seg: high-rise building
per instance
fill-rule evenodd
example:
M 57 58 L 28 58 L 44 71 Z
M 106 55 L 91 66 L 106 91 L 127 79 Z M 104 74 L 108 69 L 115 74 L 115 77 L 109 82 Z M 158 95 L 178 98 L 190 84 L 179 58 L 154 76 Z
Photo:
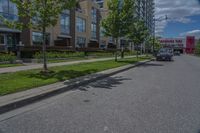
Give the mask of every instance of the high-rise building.
M 146 25 L 148 29 L 150 34 L 153 34 L 154 32 L 154 25 L 155 27 L 154 20 L 154 9 L 155 3 L 154 5 L 154 0 L 135 0 L 135 12 L 134 12 L 136 17 L 139 19 L 144 20 L 145 24 Z M 96 0 L 97 4 L 99 4 L 99 5 L 102 10 L 101 9 L 102 13 L 100 14 L 102 14 L 102 18 L 104 18 L 108 15 L 107 2 L 109 0 Z M 126 39 L 121 38 L 120 42 L 123 46 L 124 43 L 126 43 Z M 100 38 L 103 38 L 104 40 L 106 39 L 102 37 Z M 121 0 L 122 2 L 124 1 L 122 0 Z M 105 42 L 107 41 L 103 41 Z
M 148 28 L 151 34 L 152 32 L 153 34 L 154 24 L 154 11 L 155 5 L 154 0 L 135 0 L 135 13 L 136 17 L 138 17 L 140 19 L 144 20 L 146 25 Z M 107 8 L 106 4 L 108 0 L 96 0 L 96 1 L 99 5 L 101 8 L 106 9 L 107 9 Z
M 154 0 L 136 0 L 135 6 L 136 10 L 135 9 L 136 13 L 135 12 L 136 17 L 137 17 L 142 20 L 144 20 L 145 23 L 148 29 L 150 34 L 153 34 L 154 30 L 154 13 L 155 5 Z

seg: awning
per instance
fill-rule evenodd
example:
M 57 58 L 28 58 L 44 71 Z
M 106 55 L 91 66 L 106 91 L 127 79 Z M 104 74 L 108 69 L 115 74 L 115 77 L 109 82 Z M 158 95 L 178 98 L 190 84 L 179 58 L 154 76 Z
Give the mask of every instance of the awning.
M 63 38 L 73 38 L 71 36 L 65 35 L 58 35 L 58 37 Z
M 90 41 L 93 41 L 98 42 L 98 40 L 96 39 L 92 39 L 91 37 Z

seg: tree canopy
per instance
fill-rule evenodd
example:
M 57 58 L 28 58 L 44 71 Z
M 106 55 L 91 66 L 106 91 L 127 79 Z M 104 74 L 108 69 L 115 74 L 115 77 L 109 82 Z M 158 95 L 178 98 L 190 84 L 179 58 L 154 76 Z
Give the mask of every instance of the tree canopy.
M 140 20 L 137 20 L 131 24 L 129 28 L 129 33 L 128 31 L 127 37 L 134 42 L 134 44 L 138 45 L 144 42 L 147 38 L 149 34 L 149 32 L 146 26 L 145 25 L 144 21 Z
M 127 26 L 130 24 L 130 20 L 134 17 L 134 0 L 124 0 L 123 2 L 119 0 L 109 0 L 107 4 L 108 6 L 109 13 L 107 17 L 102 21 L 102 27 L 104 28 L 104 32 L 105 36 L 110 36 L 116 39 L 116 38 L 123 37 L 125 36 L 129 27 Z
M 194 52 L 198 55 L 200 55 L 200 39 L 197 43 L 196 48 L 195 46 L 195 51 L 197 52 Z
M 43 65 L 44 71 L 47 71 L 47 67 L 46 50 L 46 28 L 56 25 L 60 15 L 62 12 L 68 9 L 75 7 L 75 6 L 77 2 L 76 0 L 11 0 L 12 3 L 16 4 L 16 6 L 18 10 L 18 15 L 20 19 L 20 20 L 19 21 L 14 21 L 7 20 L 7 18 L 5 18 L 2 16 L 0 17 L 3 22 L 4 23 L 9 26 L 9 27 L 18 29 L 31 28 L 37 29 L 41 31 L 42 31 L 43 39 L 42 38 L 43 43 L 42 47 L 43 55 Z M 24 21 L 20 21 L 21 20 L 23 20 Z
M 1 16 L 1 20 L 4 21 L 2 22 L 12 28 L 22 29 L 25 28 L 36 28 L 42 30 L 43 27 L 46 27 L 55 26 L 58 20 L 60 13 L 66 9 L 69 9 L 76 6 L 76 0 L 9 0 L 16 5 L 18 11 L 18 15 L 20 19 L 19 21 L 11 21 Z M 21 19 L 23 19 L 28 20 L 23 22 L 22 22 Z
M 112 37 L 114 40 L 116 45 L 116 49 L 120 47 L 119 44 L 119 40 L 121 37 L 125 37 L 128 32 L 129 26 L 132 19 L 134 18 L 135 0 L 109 0 L 107 4 L 108 6 L 108 16 L 104 19 L 103 20 L 101 24 L 104 30 L 104 35 L 110 37 Z M 117 62 L 117 52 L 116 50 L 115 59 Z M 123 57 L 123 51 L 121 51 L 121 57 Z

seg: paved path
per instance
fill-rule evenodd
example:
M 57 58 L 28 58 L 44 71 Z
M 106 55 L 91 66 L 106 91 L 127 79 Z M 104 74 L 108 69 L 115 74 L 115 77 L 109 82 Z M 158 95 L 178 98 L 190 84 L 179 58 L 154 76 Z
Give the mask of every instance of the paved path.
M 33 65 L 24 66 L 10 67 L 4 68 L 0 68 L 0 74 L 2 73 L 6 73 L 13 72 L 22 71 L 34 69 L 38 69 L 43 67 L 43 64 L 31 64 Z M 82 63 L 85 63 L 99 61 L 104 61 L 114 59 L 113 56 L 112 58 L 108 58 L 92 59 L 84 60 L 74 61 L 66 62 L 56 63 L 52 63 L 48 64 L 48 67 L 60 66 L 67 65 Z M 129 57 L 124 57 L 127 58 L 132 58 L 137 56 L 127 56 Z
M 2 115 L 0 117 L 5 119 L 0 121 L 0 133 L 199 133 L 200 131 L 200 58 L 183 55 L 185 56 L 175 57 L 175 62 L 152 62 L 147 64 L 96 82 L 90 84 L 86 86 L 79 87 L 78 90 L 67 92 L 19 109 L 13 111 Z

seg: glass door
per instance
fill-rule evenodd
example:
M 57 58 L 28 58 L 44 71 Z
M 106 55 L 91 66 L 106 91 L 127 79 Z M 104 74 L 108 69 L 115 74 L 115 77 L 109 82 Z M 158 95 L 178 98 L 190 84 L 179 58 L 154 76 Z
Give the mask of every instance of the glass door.
M 10 47 L 14 46 L 14 38 L 12 34 L 7 34 L 7 46 Z
M 5 35 L 4 34 L 0 34 L 0 45 L 5 45 Z

